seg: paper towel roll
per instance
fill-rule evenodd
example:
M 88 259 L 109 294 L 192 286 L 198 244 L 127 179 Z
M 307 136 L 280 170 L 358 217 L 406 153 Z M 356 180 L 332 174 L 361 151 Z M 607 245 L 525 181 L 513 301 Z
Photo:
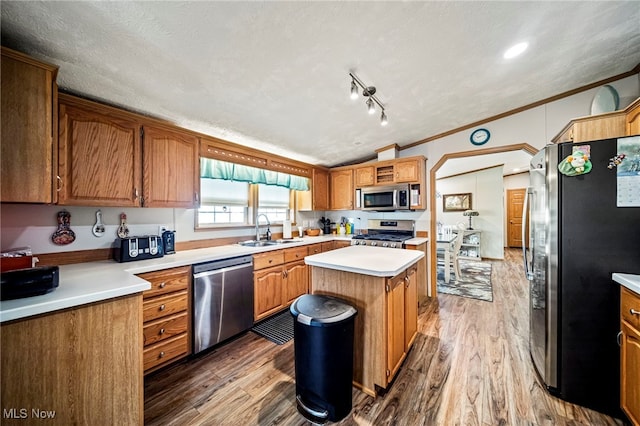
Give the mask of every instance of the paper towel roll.
M 283 238 L 287 239 L 288 238 L 292 238 L 291 220 L 284 220 L 283 223 Z

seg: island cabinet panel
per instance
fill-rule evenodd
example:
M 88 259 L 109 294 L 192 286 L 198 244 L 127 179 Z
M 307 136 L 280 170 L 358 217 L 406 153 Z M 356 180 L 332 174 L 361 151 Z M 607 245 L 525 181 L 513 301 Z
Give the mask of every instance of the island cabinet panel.
M 137 207 L 141 206 L 142 185 L 142 155 L 140 133 L 141 125 L 125 113 L 87 101 L 61 94 L 59 102 L 59 132 L 58 165 L 60 178 L 59 189 L 59 205 L 110 206 Z
M 420 267 L 414 265 L 407 270 L 405 280 L 404 302 L 405 318 L 404 330 L 405 334 L 405 352 L 408 352 L 414 341 L 417 335 L 418 311 L 418 291 L 417 287 Z M 422 263 L 423 258 L 419 263 Z
M 0 65 L 1 82 L 0 109 L 1 118 L 0 147 L 1 194 L 0 201 L 7 202 L 50 203 L 55 202 L 56 150 L 56 140 L 55 133 L 57 116 L 56 99 L 57 93 L 56 76 L 58 68 L 35 60 L 21 53 L 2 47 Z
M 622 333 L 621 340 L 621 407 L 633 425 L 640 426 L 640 313 L 640 295 L 622 287 L 621 290 L 621 329 Z
M 403 273 L 398 276 L 388 279 L 386 290 L 387 292 L 387 324 L 388 336 L 387 359 L 387 373 L 390 377 L 394 377 L 398 370 L 406 354 L 405 341 L 405 278 L 406 274 Z
M 180 267 L 145 273 L 137 276 L 151 282 L 151 288 L 143 293 L 143 307 L 144 365 L 145 375 L 185 357 L 191 353 L 189 340 L 190 332 L 190 312 L 191 266 Z
M 0 328 L 1 342 L 1 403 L 3 410 L 18 409 L 28 409 L 28 418 L 12 418 L 3 414 L 2 425 L 16 425 L 42 423 L 57 425 L 142 425 L 144 420 L 143 401 L 142 310 L 142 294 L 127 296 L 3 324 Z M 48 419 L 37 421 L 32 410 L 53 414 Z
M 356 308 L 358 314 L 355 319 L 354 346 L 354 385 L 369 395 L 376 396 L 378 388 L 387 388 L 400 368 L 414 340 L 417 329 L 417 305 L 415 279 L 417 266 L 411 266 L 405 271 L 392 278 L 374 276 L 312 266 L 312 293 L 328 295 L 340 298 Z
M 192 208 L 198 207 L 199 201 L 200 168 L 199 163 L 199 141 L 197 137 L 188 133 L 157 126 L 144 125 L 143 161 L 144 207 L 169 207 Z

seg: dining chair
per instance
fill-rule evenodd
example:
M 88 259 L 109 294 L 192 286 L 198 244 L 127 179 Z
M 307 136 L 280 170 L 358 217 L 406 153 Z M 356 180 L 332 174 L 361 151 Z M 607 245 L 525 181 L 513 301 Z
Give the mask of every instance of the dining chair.
M 460 255 L 460 251 L 461 247 L 464 237 L 464 232 L 466 225 L 463 223 L 459 223 L 457 226 L 457 236 L 456 238 L 451 246 L 450 257 L 450 261 L 455 273 L 456 281 L 459 281 L 462 275 L 460 267 L 460 262 L 461 260 Z

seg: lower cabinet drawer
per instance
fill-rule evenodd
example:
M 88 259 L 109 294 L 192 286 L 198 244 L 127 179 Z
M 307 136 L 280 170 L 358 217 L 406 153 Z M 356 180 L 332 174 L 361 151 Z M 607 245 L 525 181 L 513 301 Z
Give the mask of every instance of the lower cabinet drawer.
M 187 333 L 185 333 L 144 348 L 143 355 L 144 370 L 146 371 L 188 353 L 188 344 Z
M 187 311 L 181 313 L 149 322 L 145 323 L 143 327 L 144 343 L 144 347 L 177 335 L 187 331 Z
M 640 295 L 637 294 L 631 291 L 626 288 L 621 286 L 621 317 L 634 327 L 640 329 Z
M 166 296 L 155 297 L 151 299 L 144 300 L 143 305 L 143 321 L 145 322 L 169 315 L 175 314 L 188 309 L 188 295 L 187 291 L 183 291 Z

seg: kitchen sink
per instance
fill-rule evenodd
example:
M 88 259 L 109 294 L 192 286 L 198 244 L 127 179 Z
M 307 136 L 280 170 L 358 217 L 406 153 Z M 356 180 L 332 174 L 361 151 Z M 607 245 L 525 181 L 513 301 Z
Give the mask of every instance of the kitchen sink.
M 297 240 L 291 239 L 279 239 L 277 240 L 248 240 L 239 242 L 238 244 L 243 246 L 252 247 L 257 247 L 277 245 L 295 242 Z
M 250 247 L 258 247 L 275 245 L 279 244 L 277 241 L 273 240 L 248 240 L 246 241 L 242 241 L 238 243 L 240 245 Z

